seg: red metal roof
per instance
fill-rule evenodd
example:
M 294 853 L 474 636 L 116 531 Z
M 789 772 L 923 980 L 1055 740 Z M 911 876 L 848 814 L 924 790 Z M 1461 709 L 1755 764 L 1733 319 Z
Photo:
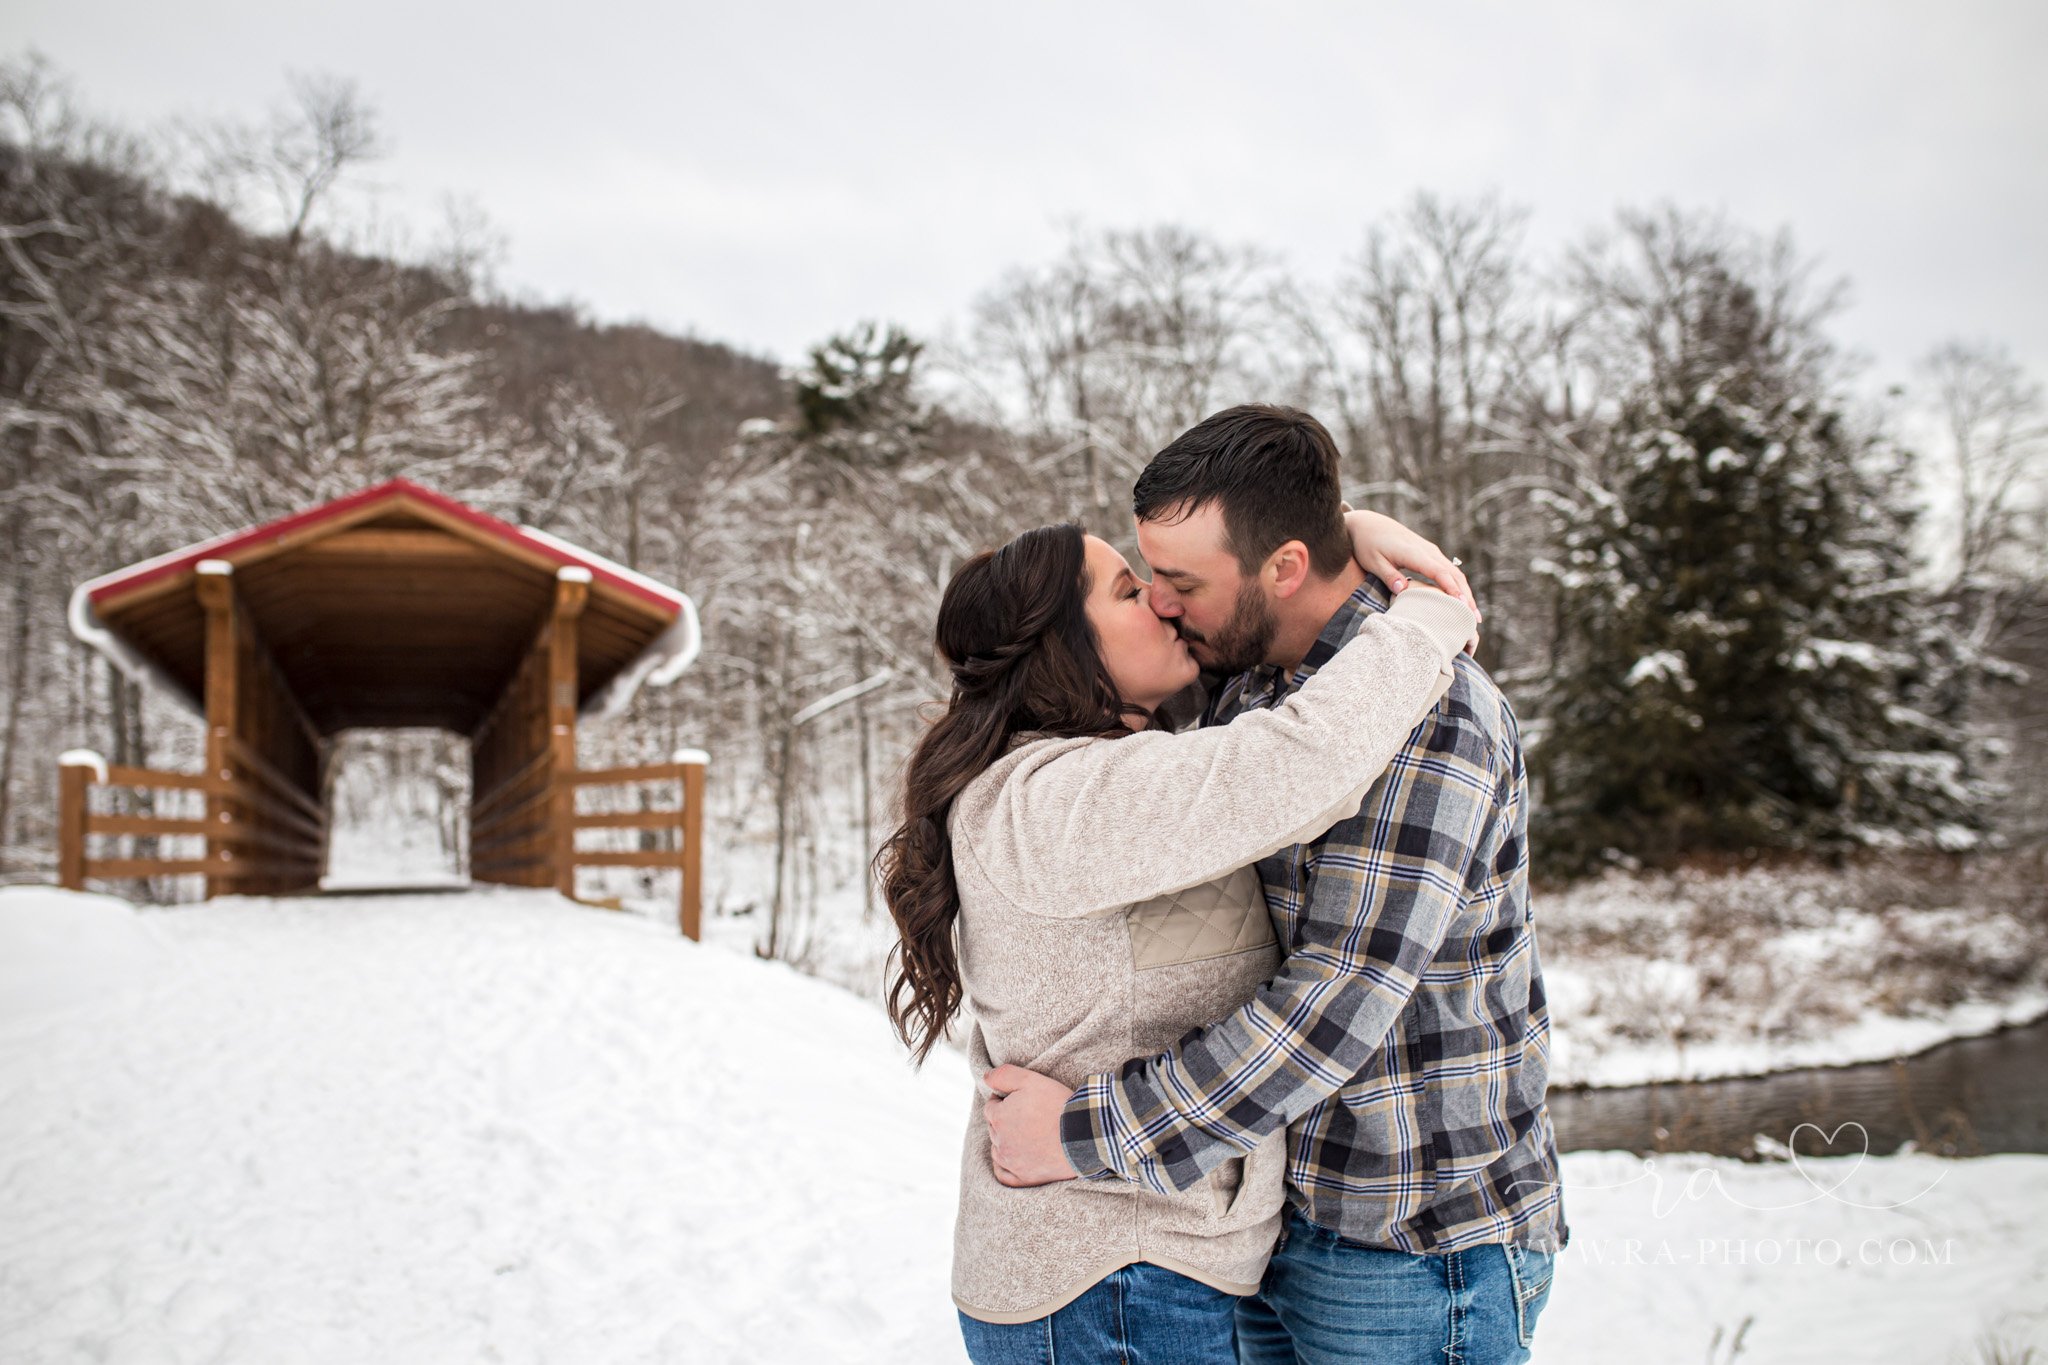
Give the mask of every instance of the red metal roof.
M 83 586 L 94 605 L 165 576 L 193 569 L 202 559 L 232 559 L 235 552 L 289 535 L 376 503 L 406 499 L 423 503 L 511 544 L 563 566 L 585 567 L 595 579 L 675 615 L 685 609 L 683 595 L 627 568 L 556 537 L 532 533 L 407 479 L 394 479 L 257 526 L 219 536 L 109 573 Z

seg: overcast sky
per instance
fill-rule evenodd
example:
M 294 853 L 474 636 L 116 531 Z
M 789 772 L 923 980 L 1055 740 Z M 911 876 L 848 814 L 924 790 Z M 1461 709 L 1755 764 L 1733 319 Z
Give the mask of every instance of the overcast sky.
M 278 0 L 5 0 L 0 49 L 38 49 L 73 77 L 90 107 L 137 126 L 179 115 L 255 117 L 282 94 L 287 70 L 351 76 L 378 112 L 392 154 L 373 170 L 383 212 L 430 232 L 447 193 L 473 201 L 507 242 L 499 281 L 521 295 L 579 301 L 603 319 L 639 318 L 793 359 L 810 343 L 861 318 L 893 318 L 927 334 L 955 321 L 1004 268 L 1053 254 L 1070 218 L 1110 227 L 1176 221 L 1270 248 L 1307 280 L 1335 275 L 1368 221 L 1425 187 L 1456 196 L 1490 190 L 1532 209 L 1530 241 L 1538 250 L 1611 218 L 1615 206 L 1675 199 L 1766 229 L 1789 224 L 1802 247 L 1854 282 L 1854 303 L 1836 330 L 1877 362 L 1873 378 L 1902 377 L 1933 342 L 1951 335 L 1999 340 L 2048 373 L 2048 6 L 2032 3 L 1847 3 L 1589 4 L 923 4 L 434 3 L 361 0 L 317 14 Z

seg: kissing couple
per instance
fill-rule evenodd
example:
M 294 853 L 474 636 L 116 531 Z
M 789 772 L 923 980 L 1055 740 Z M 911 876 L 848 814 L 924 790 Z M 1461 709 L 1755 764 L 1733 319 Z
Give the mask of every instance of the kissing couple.
M 954 688 L 906 766 L 901 822 L 876 859 L 897 933 L 886 996 L 894 1025 L 920 1065 L 958 1015 L 978 1084 L 961 1166 L 951 1287 L 972 1361 L 1428 1365 L 1525 1362 L 1567 1233 L 1546 1092 L 1549 1021 L 1529 909 L 1525 762 L 1511 705 L 1469 653 L 1479 620 L 1462 573 L 1437 547 L 1389 518 L 1345 508 L 1334 439 L 1306 412 L 1244 405 L 1210 416 L 1155 455 L 1134 486 L 1135 533 L 1149 582 L 1109 543 L 1070 524 L 1037 528 L 963 564 L 945 590 L 934 633 Z

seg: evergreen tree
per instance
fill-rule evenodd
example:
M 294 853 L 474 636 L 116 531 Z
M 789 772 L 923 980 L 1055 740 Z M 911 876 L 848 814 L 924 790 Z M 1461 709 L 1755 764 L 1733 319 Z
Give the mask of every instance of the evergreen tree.
M 927 414 L 915 396 L 916 365 L 924 347 L 894 325 L 882 329 L 868 322 L 847 333 L 835 335 L 809 351 L 809 363 L 792 376 L 799 434 L 820 454 L 871 467 L 901 464 L 927 426 Z
M 1539 852 L 1553 872 L 1581 871 L 1614 854 L 1660 863 L 1693 849 L 1736 851 L 1899 843 L 1955 845 L 1974 840 L 1984 793 L 1960 719 L 1958 675 L 1970 666 L 1943 604 L 1911 583 L 1908 457 L 1883 437 L 1854 429 L 1813 367 L 1797 364 L 1749 285 L 1717 270 L 1683 356 L 1665 358 L 1628 398 L 1611 433 L 1608 487 L 1566 505 L 1559 559 L 1538 566 L 1559 588 L 1559 642 L 1533 765 L 1545 793 Z

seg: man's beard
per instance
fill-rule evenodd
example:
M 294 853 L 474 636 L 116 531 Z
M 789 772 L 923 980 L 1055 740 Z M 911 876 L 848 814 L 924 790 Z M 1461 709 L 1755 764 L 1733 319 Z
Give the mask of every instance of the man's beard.
M 1183 638 L 1196 645 L 1201 645 L 1206 656 L 1198 659 L 1206 671 L 1228 676 L 1249 671 L 1265 664 L 1278 628 L 1278 619 L 1255 579 L 1242 583 L 1230 617 L 1211 639 L 1185 627 L 1185 618 L 1177 619 L 1176 626 Z

